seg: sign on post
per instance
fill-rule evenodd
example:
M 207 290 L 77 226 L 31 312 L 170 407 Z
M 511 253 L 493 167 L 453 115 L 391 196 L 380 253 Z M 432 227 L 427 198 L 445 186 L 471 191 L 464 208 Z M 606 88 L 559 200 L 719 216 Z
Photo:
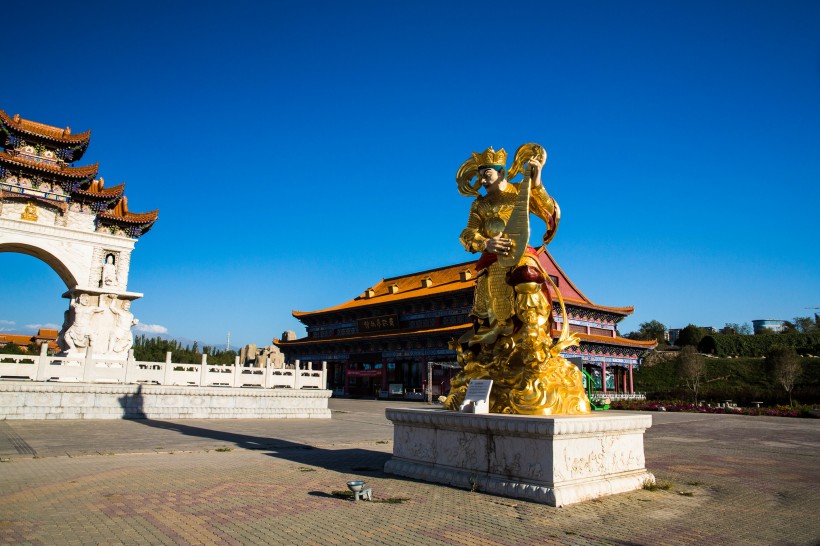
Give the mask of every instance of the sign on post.
M 485 414 L 489 413 L 489 400 L 490 392 L 493 382 L 492 380 L 480 380 L 474 379 L 469 383 L 464 402 L 460 407 L 460 411 L 467 413 Z

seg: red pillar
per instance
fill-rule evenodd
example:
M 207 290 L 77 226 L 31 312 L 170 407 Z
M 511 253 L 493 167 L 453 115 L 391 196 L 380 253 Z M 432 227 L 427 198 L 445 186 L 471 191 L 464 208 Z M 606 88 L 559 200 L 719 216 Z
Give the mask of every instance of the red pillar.
M 634 394 L 633 372 L 633 366 L 631 362 L 629 364 L 629 392 L 630 394 Z
M 627 376 L 625 368 L 621 368 L 621 373 L 623 380 L 623 387 L 622 392 L 624 393 L 628 392 L 627 389 Z
M 605 395 L 607 393 L 606 368 L 606 364 L 603 360 L 601 363 L 602 389 L 602 390 Z

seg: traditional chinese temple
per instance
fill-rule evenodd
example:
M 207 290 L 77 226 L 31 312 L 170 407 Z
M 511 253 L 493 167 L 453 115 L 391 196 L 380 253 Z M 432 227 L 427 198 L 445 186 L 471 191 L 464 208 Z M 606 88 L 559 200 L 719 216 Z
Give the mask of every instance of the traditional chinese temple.
M 449 388 L 449 379 L 457 367 L 455 353 L 447 345 L 473 325 L 469 317 L 476 280 L 475 260 L 445 267 L 384 279 L 350 301 L 322 310 L 307 312 L 294 311 L 292 315 L 306 325 L 307 337 L 293 340 L 274 340 L 288 361 L 328 362 L 329 386 L 335 393 L 353 396 L 370 396 L 392 391 L 400 385 L 404 392 L 424 392 L 431 371 L 433 395 L 444 394 Z M 564 356 L 580 363 L 595 378 L 601 390 L 610 393 L 634 393 L 632 371 L 640 365 L 643 355 L 656 346 L 655 341 L 637 341 L 620 337 L 616 324 L 633 312 L 633 307 L 606 307 L 591 302 L 569 279 L 543 246 L 538 251 L 539 261 L 561 292 L 566 306 L 570 330 L 579 334 L 582 343 L 565 351 Z M 553 315 L 559 330 L 563 319 L 557 299 L 553 295 Z M 555 330 L 552 337 L 557 338 L 560 332 Z
M 0 208 L 5 204 L 19 204 L 23 220 L 36 220 L 36 214 L 46 212 L 56 217 L 54 224 L 133 238 L 137 238 L 149 230 L 156 220 L 159 212 L 135 213 L 129 211 L 123 184 L 107 188 L 102 177 L 97 178 L 99 165 L 77 166 L 72 165 L 81 159 L 90 142 L 90 131 L 73 134 L 69 128 L 60 128 L 24 119 L 17 115 L 11 117 L 0 109 Z M 66 214 L 70 211 L 78 214 Z

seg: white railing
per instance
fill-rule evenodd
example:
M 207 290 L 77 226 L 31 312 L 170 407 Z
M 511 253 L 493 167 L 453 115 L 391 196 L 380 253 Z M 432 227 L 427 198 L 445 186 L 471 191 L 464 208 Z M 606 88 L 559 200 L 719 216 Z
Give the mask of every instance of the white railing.
M 0 379 L 94 383 L 145 384 L 188 386 L 312 389 L 325 389 L 327 370 L 326 362 L 321 362 L 321 369 L 315 369 L 312 362 L 302 363 L 298 360 L 281 368 L 275 368 L 270 364 L 264 368 L 241 367 L 237 356 L 233 365 L 209 365 L 205 354 L 200 364 L 172 363 L 172 353 L 167 352 L 165 362 L 152 362 L 136 361 L 131 351 L 127 359 L 80 357 L 64 357 L 48 356 L 45 343 L 40 355 L 22 355 L 0 354 Z

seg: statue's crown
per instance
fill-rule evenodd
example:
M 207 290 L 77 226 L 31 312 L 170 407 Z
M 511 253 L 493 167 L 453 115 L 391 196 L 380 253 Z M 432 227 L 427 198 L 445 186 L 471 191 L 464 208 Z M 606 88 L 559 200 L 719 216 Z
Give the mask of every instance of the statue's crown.
M 481 168 L 487 166 L 493 166 L 506 167 L 507 152 L 502 148 L 497 152 L 494 151 L 493 147 L 490 147 L 480 154 L 473 152 L 472 154 L 476 164 Z

